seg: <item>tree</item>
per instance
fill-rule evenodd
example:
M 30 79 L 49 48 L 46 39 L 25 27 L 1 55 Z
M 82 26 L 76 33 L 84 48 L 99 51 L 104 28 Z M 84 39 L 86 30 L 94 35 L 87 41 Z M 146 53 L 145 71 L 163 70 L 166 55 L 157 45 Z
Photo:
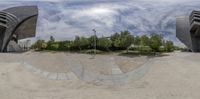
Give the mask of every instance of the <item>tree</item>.
M 38 50 L 42 50 L 46 49 L 47 45 L 45 41 L 43 40 L 37 40 L 35 44 L 33 45 L 34 47 L 34 49 Z
M 133 43 L 134 39 L 134 38 L 130 33 L 129 31 L 122 31 L 120 34 L 116 33 L 115 34 L 111 36 L 112 45 L 115 50 L 119 49 L 122 50 L 126 49 Z
M 52 50 L 54 48 L 51 48 L 52 44 L 56 41 L 55 40 L 53 36 L 50 36 L 50 38 L 48 42 L 47 43 L 47 49 Z
M 120 37 L 120 34 L 118 33 L 114 33 L 116 34 L 111 35 L 111 39 L 110 37 L 111 41 L 115 42 L 114 41 Z
M 55 42 L 55 38 L 52 36 L 50 36 L 50 41 Z
M 149 46 L 150 42 L 150 40 L 148 36 L 144 35 L 143 34 L 140 38 L 140 45 L 145 46 Z
M 120 40 L 119 37 L 120 39 L 120 34 L 118 33 L 114 33 L 116 34 L 111 35 L 110 39 L 112 42 L 112 50 L 117 50 L 118 48 L 119 42 L 120 44 Z
M 71 45 L 71 41 L 65 40 L 67 41 L 61 41 L 57 43 L 59 43 L 59 47 L 58 50 L 65 51 L 70 50 Z
M 141 41 L 139 36 L 136 36 L 134 39 L 134 45 L 140 45 L 140 43 Z
M 165 46 L 164 46 L 166 51 L 168 52 L 172 52 L 174 49 L 174 45 L 172 41 L 166 41 Z
M 89 40 L 87 38 L 83 37 L 81 37 L 80 41 L 80 45 L 81 49 L 88 49 L 89 47 Z
M 59 46 L 59 42 L 53 42 L 54 43 L 51 43 L 49 51 L 50 50 L 58 50 Z
M 97 42 L 98 38 L 98 37 L 94 35 L 92 37 L 91 35 L 88 39 L 89 43 L 89 47 L 87 48 L 91 49 L 94 49 L 95 41 L 96 40 Z M 96 39 L 95 40 L 95 38 L 96 38 Z
M 159 52 L 159 49 L 162 44 L 162 37 L 160 35 L 156 34 L 152 34 L 150 40 L 150 45 L 151 49 L 155 52 Z
M 75 39 L 72 44 L 72 48 L 75 50 L 81 50 L 80 43 L 80 37 L 78 36 L 76 36 Z
M 127 49 L 134 41 L 134 38 L 129 31 L 123 31 L 125 32 L 121 32 L 121 36 L 120 43 L 121 45 L 119 46 L 123 49 Z
M 99 38 L 97 42 L 97 49 L 105 51 L 108 51 L 112 44 L 111 40 L 108 39 L 104 37 L 100 38 Z
M 79 50 L 88 49 L 89 47 L 90 42 L 89 41 L 87 38 L 83 37 L 76 36 L 74 42 L 73 40 L 73 45 L 72 45 L 75 50 Z

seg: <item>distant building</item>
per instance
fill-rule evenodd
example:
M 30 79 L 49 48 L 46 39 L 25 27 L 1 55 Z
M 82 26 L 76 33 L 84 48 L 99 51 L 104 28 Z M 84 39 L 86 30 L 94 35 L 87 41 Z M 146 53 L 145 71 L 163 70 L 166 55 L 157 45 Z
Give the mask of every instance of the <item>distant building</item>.
M 16 7 L 10 8 L 0 11 L 0 52 L 18 51 L 21 51 L 22 49 L 18 44 L 18 40 L 27 38 L 35 36 L 37 20 L 38 16 L 38 10 L 37 6 L 18 6 L 20 7 Z
M 196 52 L 200 52 L 200 11 L 192 11 L 192 12 L 190 16 L 186 16 L 178 17 L 176 19 L 176 34 L 177 38 L 187 46 L 191 51 Z
M 22 40 L 24 41 L 19 41 L 18 44 L 23 52 L 24 51 L 30 50 L 31 46 L 31 40 Z

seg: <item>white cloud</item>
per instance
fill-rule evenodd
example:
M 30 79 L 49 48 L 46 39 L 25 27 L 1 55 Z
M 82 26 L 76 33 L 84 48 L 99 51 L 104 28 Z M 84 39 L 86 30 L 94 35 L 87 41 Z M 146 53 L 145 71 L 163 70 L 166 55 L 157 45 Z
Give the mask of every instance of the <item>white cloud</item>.
M 59 0 L 55 2 L 52 0 L 44 0 L 38 2 L 34 2 L 34 0 L 29 0 L 32 2 L 24 2 L 25 0 L 18 0 L 18 2 L 15 0 L 2 0 L 0 3 L 0 7 L 1 9 L 13 6 L 24 5 L 38 5 L 40 10 L 39 16 L 37 33 L 37 37 L 46 38 L 53 34 L 57 39 L 63 40 L 66 39 L 72 39 L 76 35 L 85 36 L 92 35 L 92 29 L 95 28 L 98 32 L 99 36 L 103 35 L 107 36 L 112 33 L 127 29 L 138 35 L 155 32 L 158 33 L 164 32 L 167 38 L 172 40 L 177 41 L 175 35 L 175 16 L 189 15 L 191 11 L 195 9 L 197 10 L 200 8 L 199 4 L 200 4 L 197 0 L 141 0 L 122 0 L 124 1 L 118 0 L 83 0 Z M 16 2 L 9 2 L 14 1 Z

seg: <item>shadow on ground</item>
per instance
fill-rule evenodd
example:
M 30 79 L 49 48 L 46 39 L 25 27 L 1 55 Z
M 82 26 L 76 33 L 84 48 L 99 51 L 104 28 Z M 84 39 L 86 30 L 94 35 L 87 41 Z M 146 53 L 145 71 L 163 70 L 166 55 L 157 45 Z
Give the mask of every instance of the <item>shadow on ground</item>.
M 140 56 L 146 56 L 150 58 L 161 57 L 169 56 L 169 54 L 165 53 L 147 53 L 133 52 L 121 52 L 123 53 L 119 53 L 118 56 L 123 56 L 131 58 L 134 58 Z

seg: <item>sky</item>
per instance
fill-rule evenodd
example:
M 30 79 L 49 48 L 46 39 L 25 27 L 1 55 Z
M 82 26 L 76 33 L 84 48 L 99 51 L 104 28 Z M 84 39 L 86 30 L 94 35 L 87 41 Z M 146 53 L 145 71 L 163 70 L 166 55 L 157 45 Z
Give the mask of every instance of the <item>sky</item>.
M 48 40 L 50 36 L 54 36 L 56 40 L 72 40 L 76 35 L 89 37 L 89 36 L 93 35 L 92 29 L 96 29 L 98 36 L 110 36 L 111 34 L 125 30 L 129 30 L 133 35 L 138 36 L 146 34 L 149 35 L 152 33 L 157 33 L 163 35 L 165 39 L 174 41 L 176 45 L 183 46 L 183 45 L 176 37 L 176 16 L 185 16 L 190 14 L 192 10 L 200 10 L 200 2 L 197 0 L 0 0 L 0 10 L 5 9 L 10 7 L 28 5 L 37 5 L 39 9 L 39 17 L 37 25 L 37 31 L 36 36 L 33 40 L 39 39 L 43 39 Z

